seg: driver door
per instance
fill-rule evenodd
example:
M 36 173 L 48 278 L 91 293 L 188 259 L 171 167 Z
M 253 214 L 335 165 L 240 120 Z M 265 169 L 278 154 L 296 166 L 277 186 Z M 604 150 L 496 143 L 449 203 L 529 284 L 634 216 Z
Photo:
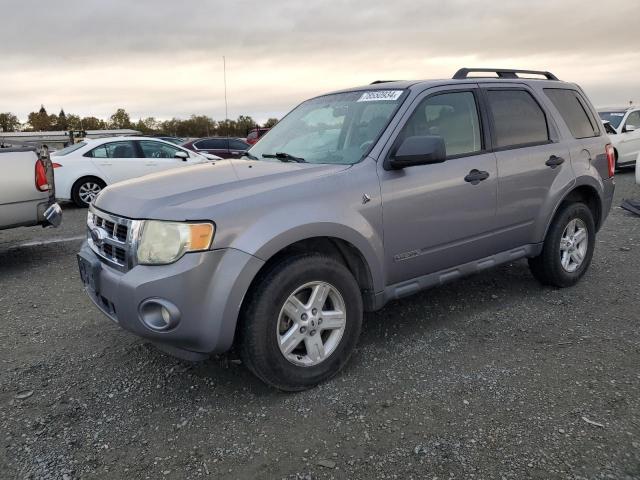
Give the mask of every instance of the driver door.
M 443 137 L 447 152 L 446 162 L 407 167 L 400 170 L 386 170 L 382 161 L 378 162 L 382 193 L 385 257 L 388 284 L 394 284 L 439 271 L 485 257 L 494 253 L 493 241 L 497 203 L 497 168 L 495 155 L 487 150 L 486 122 L 482 120 L 478 85 L 468 84 L 460 87 L 443 87 L 429 90 L 417 98 L 400 123 L 399 132 L 384 155 L 387 159 L 406 137 L 438 135 Z M 480 181 L 472 180 L 474 169 L 487 177 Z
M 619 142 L 617 146 L 618 152 L 618 164 L 620 165 L 631 164 L 637 161 L 637 159 L 640 153 L 640 109 L 629 114 L 621 131 Z
M 174 145 L 163 142 L 152 140 L 141 140 L 137 141 L 145 161 L 146 173 L 152 173 L 187 166 L 196 163 L 188 152 Z M 176 157 L 177 152 L 185 152 L 190 156 L 186 159 Z

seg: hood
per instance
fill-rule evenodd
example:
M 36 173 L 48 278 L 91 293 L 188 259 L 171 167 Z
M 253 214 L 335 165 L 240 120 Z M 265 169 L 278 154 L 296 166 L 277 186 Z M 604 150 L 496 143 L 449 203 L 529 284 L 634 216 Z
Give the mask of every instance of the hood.
M 305 164 L 263 161 L 235 160 L 224 160 L 213 163 L 209 163 L 174 169 L 129 180 L 111 185 L 104 189 L 95 201 L 95 206 L 103 211 L 134 219 L 156 219 L 182 221 L 211 219 L 212 209 L 216 206 L 230 202 L 241 201 L 272 190 L 281 189 L 335 173 L 350 167 L 350 165 Z

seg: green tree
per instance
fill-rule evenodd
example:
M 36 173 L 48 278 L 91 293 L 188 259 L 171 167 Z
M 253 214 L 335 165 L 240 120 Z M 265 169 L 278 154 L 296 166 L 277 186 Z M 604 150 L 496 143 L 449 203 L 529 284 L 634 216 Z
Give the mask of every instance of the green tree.
M 67 126 L 69 130 L 80 130 L 82 129 L 81 124 L 81 119 L 78 115 L 72 114 L 67 114 L 66 117 L 67 122 Z
M 68 130 L 68 122 L 67 117 L 63 109 L 62 108 L 57 117 L 56 125 L 56 129 L 64 131 Z
M 277 124 L 278 123 L 278 119 L 276 118 L 270 118 L 264 123 L 263 127 L 267 128 L 271 128 Z
M 111 115 L 110 120 L 110 127 L 117 129 L 123 129 L 132 128 L 132 126 L 129 115 L 123 108 L 119 108 L 115 113 Z
M 96 130 L 105 129 L 107 126 L 105 121 L 92 116 L 88 116 L 90 117 L 85 117 L 80 120 L 81 124 L 80 128 L 86 130 Z
M 52 124 L 52 117 L 57 118 L 55 115 L 49 116 L 44 106 L 42 105 L 38 112 L 33 112 L 29 113 L 28 118 L 28 122 L 30 126 L 33 131 L 44 131 L 51 130 Z
M 0 113 L 0 131 L 7 132 L 14 132 L 18 130 L 20 126 L 19 118 L 10 112 L 6 112 L 4 113 Z
M 250 130 L 258 126 L 254 119 L 250 116 L 240 115 L 236 121 L 236 131 L 232 134 L 238 136 L 246 137 Z

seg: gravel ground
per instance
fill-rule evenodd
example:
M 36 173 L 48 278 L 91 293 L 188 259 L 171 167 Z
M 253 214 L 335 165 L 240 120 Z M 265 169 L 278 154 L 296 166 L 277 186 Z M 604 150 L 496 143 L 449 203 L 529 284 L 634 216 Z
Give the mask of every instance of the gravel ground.
M 522 261 L 399 301 L 376 313 L 367 315 L 359 348 L 345 371 L 331 382 L 300 394 L 284 394 L 268 389 L 229 356 L 192 365 L 166 356 L 103 318 L 81 291 L 75 259 L 86 211 L 68 206 L 60 230 L 24 229 L 0 232 L 0 442 L 0 478 L 69 478 L 150 479 L 216 478 L 357 479 L 362 478 L 613 479 L 640 478 L 640 314 L 640 218 L 615 207 L 598 238 L 594 260 L 588 275 L 575 288 L 559 290 L 538 286 Z M 640 196 L 631 172 L 619 175 L 615 206 L 625 197 Z

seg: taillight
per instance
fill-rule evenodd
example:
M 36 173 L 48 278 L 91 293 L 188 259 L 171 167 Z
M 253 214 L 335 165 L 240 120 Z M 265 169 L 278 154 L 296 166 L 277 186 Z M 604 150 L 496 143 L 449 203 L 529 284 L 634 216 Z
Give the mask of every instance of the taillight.
M 55 170 L 55 168 L 59 168 L 63 166 L 61 165 L 63 164 L 55 163 L 56 162 L 52 163 L 52 166 Z
M 611 144 L 607 144 L 605 148 L 605 152 L 607 157 L 608 165 L 608 173 L 610 178 L 614 176 L 615 172 L 615 152 L 614 148 Z
M 35 166 L 35 184 L 36 188 L 40 191 L 50 191 L 50 186 L 48 183 L 47 179 L 45 166 L 41 159 L 37 159 Z

